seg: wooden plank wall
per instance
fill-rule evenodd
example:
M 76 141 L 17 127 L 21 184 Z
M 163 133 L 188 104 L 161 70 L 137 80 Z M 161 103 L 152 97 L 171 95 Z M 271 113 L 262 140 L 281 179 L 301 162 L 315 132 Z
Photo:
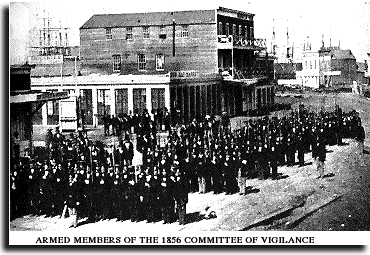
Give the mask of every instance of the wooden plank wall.
M 108 41 L 106 40 L 104 28 L 94 29 L 80 29 L 81 59 L 83 69 L 89 69 L 109 74 L 113 72 L 113 55 L 118 54 L 122 56 L 122 63 L 121 74 L 157 74 L 166 73 L 170 71 L 196 70 L 202 73 L 217 73 L 217 28 L 216 24 L 194 24 L 188 26 L 189 38 L 181 38 L 181 25 L 175 25 L 175 57 L 173 57 L 173 41 L 172 37 L 173 27 L 172 25 L 165 26 L 166 39 L 159 39 L 160 26 L 150 26 L 150 39 L 143 39 L 143 27 L 133 27 L 133 40 L 126 40 L 126 28 L 112 28 L 113 39 Z M 156 54 L 165 54 L 165 71 L 156 71 L 155 58 Z M 138 71 L 137 54 L 145 54 L 147 61 L 147 68 L 146 72 Z

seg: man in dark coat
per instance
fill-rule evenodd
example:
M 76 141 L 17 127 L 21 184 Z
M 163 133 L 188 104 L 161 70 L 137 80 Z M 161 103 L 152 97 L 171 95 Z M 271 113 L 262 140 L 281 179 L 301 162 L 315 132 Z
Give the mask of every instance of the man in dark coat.
M 355 133 L 355 139 L 357 142 L 358 149 L 358 153 L 360 160 L 360 164 L 363 165 L 364 163 L 363 155 L 364 151 L 364 147 L 365 133 L 364 128 L 361 123 L 361 121 L 359 121 Z
M 128 194 L 128 206 L 130 213 L 131 218 L 131 222 L 137 222 L 140 220 L 139 217 L 139 207 L 140 201 L 139 184 L 137 183 L 132 179 L 129 181 Z
M 50 216 L 52 212 L 52 193 L 51 178 L 49 170 L 49 168 L 46 163 L 44 166 L 44 170 L 43 175 L 40 180 L 40 196 L 41 204 L 40 208 L 42 214 L 46 214 L 46 216 Z
M 278 176 L 278 170 L 277 172 L 278 166 L 278 159 L 276 151 L 276 144 L 274 143 L 272 143 L 269 152 L 269 157 L 271 172 L 271 178 L 274 180 L 276 180 Z
M 161 183 L 160 202 L 160 203 L 162 214 L 163 224 L 171 223 L 171 219 L 173 212 L 174 203 L 173 190 L 173 182 L 168 174 L 164 171 L 162 173 Z
M 76 174 L 73 178 L 72 174 L 69 178 L 69 185 L 67 189 L 68 190 L 67 207 L 69 211 L 69 214 L 72 219 L 73 227 L 75 228 L 77 227 L 78 219 L 78 211 L 81 201 L 81 184 L 78 179 Z
M 318 135 L 318 139 L 317 143 L 315 156 L 317 156 L 317 168 L 319 173 L 319 177 L 317 178 L 322 178 L 324 175 L 325 164 L 326 156 L 326 140 L 324 134 L 324 130 L 322 129 L 321 128 Z
M 176 202 L 176 209 L 178 216 L 179 224 L 181 225 L 185 225 L 186 223 L 186 217 L 185 219 L 186 213 L 186 205 L 188 202 L 189 183 L 187 182 L 186 177 L 182 174 L 181 173 L 178 169 L 175 175 L 174 191 L 174 195 Z
M 132 165 L 132 161 L 134 156 L 134 147 L 132 142 L 130 141 L 128 136 L 125 137 L 125 142 L 123 144 L 123 148 L 122 146 L 124 158 L 125 162 L 125 164 L 129 166 Z
M 105 115 L 104 117 L 103 115 L 104 132 L 105 136 L 109 136 L 110 134 L 109 130 L 111 122 L 110 116 L 109 115 Z

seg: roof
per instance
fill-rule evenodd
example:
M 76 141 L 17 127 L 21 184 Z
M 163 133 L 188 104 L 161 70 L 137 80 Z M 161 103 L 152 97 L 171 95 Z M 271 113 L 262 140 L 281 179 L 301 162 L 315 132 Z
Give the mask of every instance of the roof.
M 26 64 L 18 64 L 10 65 L 10 69 L 12 70 L 13 69 L 30 69 L 35 68 L 36 65 L 31 65 L 27 63 L 29 62 L 24 63 Z
M 44 77 L 61 76 L 61 64 L 41 64 L 36 66 L 36 68 L 31 71 L 31 77 Z M 75 70 L 74 61 L 65 61 L 64 60 L 62 72 L 63 70 L 63 76 L 71 76 L 75 74 Z M 81 70 L 80 69 L 80 63 L 81 62 L 77 61 L 77 71 Z
M 228 12 L 232 13 L 245 15 L 249 16 L 253 16 L 252 17 L 256 15 L 254 14 L 242 11 L 231 9 L 223 7 L 220 7 L 219 6 L 218 11 Z
M 301 71 L 302 69 L 302 63 L 274 63 L 274 67 L 276 75 L 277 74 L 295 74 L 296 71 Z
M 350 51 L 352 50 L 333 49 L 331 52 L 333 60 L 334 59 L 351 59 L 356 60 L 356 59 L 352 52 Z
M 173 20 L 175 20 L 176 24 L 194 24 L 215 23 L 215 10 L 195 10 L 193 11 L 161 12 L 139 13 L 113 14 L 97 14 L 92 16 L 85 24 L 80 27 L 80 29 L 101 28 L 128 27 L 133 26 L 137 26 L 168 25 L 173 24 Z

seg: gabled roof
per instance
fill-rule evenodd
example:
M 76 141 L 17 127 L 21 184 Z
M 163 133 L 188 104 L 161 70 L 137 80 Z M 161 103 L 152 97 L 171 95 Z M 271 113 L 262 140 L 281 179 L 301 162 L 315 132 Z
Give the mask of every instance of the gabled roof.
M 356 59 L 352 52 L 350 51 L 352 50 L 349 50 L 335 49 L 331 51 L 332 57 L 334 59 L 351 59 L 356 60 Z
M 138 26 L 169 25 L 173 24 L 173 20 L 175 20 L 176 24 L 194 24 L 215 23 L 215 10 L 196 10 L 194 11 L 161 12 L 139 13 L 115 14 L 97 14 L 92 16 L 80 29 L 99 28 L 106 28 L 123 27 Z

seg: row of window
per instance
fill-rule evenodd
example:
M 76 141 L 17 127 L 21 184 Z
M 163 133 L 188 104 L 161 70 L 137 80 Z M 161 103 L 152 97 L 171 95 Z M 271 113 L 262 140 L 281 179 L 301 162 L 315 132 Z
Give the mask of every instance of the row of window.
M 305 64 L 305 69 L 313 69 L 312 61 L 310 59 L 309 63 L 309 67 L 308 65 L 308 61 L 306 59 Z M 314 69 L 317 69 L 316 59 L 315 61 L 314 59 Z
M 189 35 L 188 25 L 182 25 L 181 28 L 181 36 L 182 38 L 186 38 L 190 36 Z M 150 26 L 146 26 L 142 27 L 143 34 L 143 38 L 145 39 L 149 39 L 150 37 Z M 132 27 L 126 27 L 126 40 L 133 40 L 133 31 Z M 164 39 L 166 39 L 165 25 L 161 25 L 159 28 L 159 38 Z M 112 28 L 106 28 L 105 30 L 106 36 L 106 40 L 111 40 L 113 39 Z
M 145 71 L 147 67 L 147 59 L 145 54 L 138 54 L 137 57 L 137 65 L 138 71 Z M 164 71 L 164 68 L 165 58 L 163 54 L 158 54 L 155 56 L 156 62 L 156 70 L 159 71 Z M 122 58 L 121 60 L 121 55 L 116 54 L 118 55 L 113 55 L 113 72 L 120 72 L 121 68 Z
M 114 89 L 114 97 L 113 99 L 109 89 L 96 89 L 97 103 L 97 110 L 99 123 L 103 123 L 102 117 L 108 114 L 113 114 L 117 116 L 121 114 L 129 114 L 128 101 L 132 99 L 133 109 L 138 110 L 139 115 L 149 106 L 153 109 L 161 109 L 165 107 L 165 88 L 151 88 L 151 105 L 147 105 L 147 92 L 145 88 L 133 88 L 131 98 L 128 97 L 128 88 Z M 84 110 L 85 124 L 88 125 L 93 125 L 93 96 L 92 89 L 80 89 L 80 107 Z M 59 100 L 48 101 L 46 105 L 47 125 L 55 125 L 59 124 Z M 34 114 L 34 125 L 43 125 L 43 108 L 41 108 Z M 62 89 L 70 94 L 74 94 L 75 90 L 73 89 Z M 113 104 L 115 105 L 115 112 L 111 112 Z M 57 90 L 48 90 L 48 92 L 57 92 Z
M 249 38 L 253 38 L 254 36 L 254 29 L 253 27 L 249 27 L 249 29 L 248 28 L 248 26 L 244 26 L 244 30 L 242 25 L 238 25 L 238 29 L 236 24 L 232 24 L 231 28 L 233 29 L 231 31 L 230 28 L 230 24 L 228 23 L 219 22 L 218 25 L 218 34 L 220 35 L 224 35 L 229 36 L 230 34 L 234 36 L 233 37 L 239 36 L 240 37 Z M 249 30 L 249 36 L 248 34 L 248 30 Z

